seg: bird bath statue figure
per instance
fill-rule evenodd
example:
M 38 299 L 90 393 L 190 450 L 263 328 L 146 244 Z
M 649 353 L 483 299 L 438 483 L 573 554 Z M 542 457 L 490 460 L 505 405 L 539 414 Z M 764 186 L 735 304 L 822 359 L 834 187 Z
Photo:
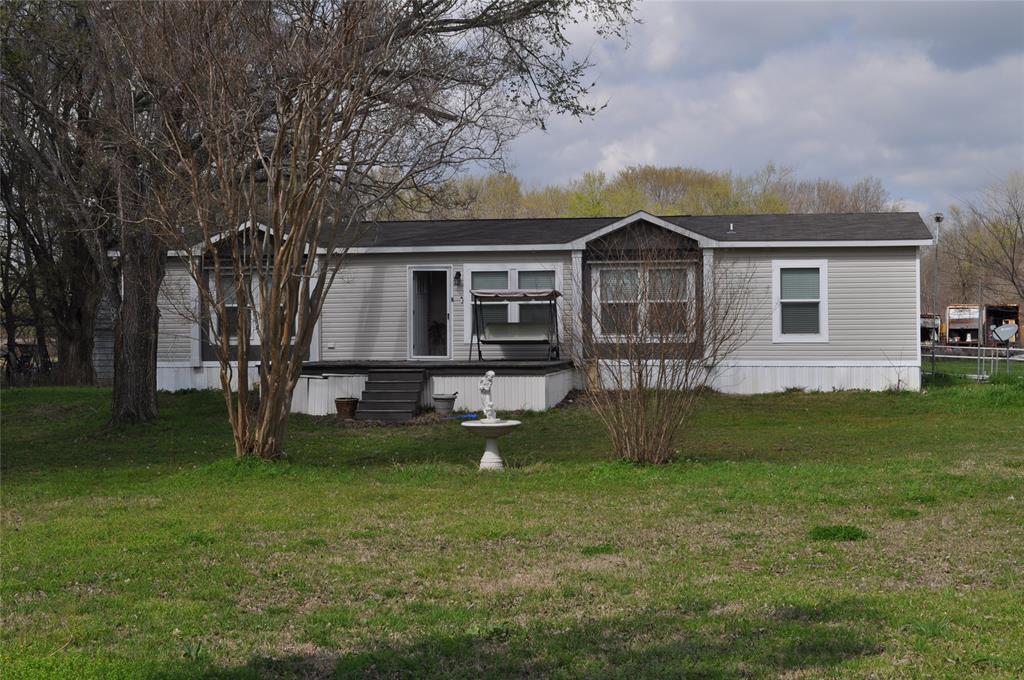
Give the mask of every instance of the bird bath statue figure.
M 479 382 L 479 386 L 484 417 L 480 420 L 463 422 L 461 425 L 485 437 L 485 449 L 480 462 L 480 470 L 502 470 L 504 466 L 498 450 L 497 439 L 507 434 L 522 423 L 516 420 L 505 420 L 497 418 L 491 394 L 491 388 L 495 375 L 494 371 L 488 370 Z

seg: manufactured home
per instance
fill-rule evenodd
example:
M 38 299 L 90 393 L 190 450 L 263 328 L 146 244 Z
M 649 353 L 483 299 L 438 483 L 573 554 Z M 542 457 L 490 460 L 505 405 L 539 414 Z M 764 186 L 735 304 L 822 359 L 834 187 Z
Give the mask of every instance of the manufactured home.
M 362 417 L 406 417 L 434 393 L 458 393 L 456 408 L 476 409 L 477 379 L 488 369 L 496 371 L 493 393 L 497 409 L 551 409 L 581 382 L 585 365 L 602 357 L 585 355 L 573 338 L 579 328 L 615 340 L 597 321 L 605 309 L 634 309 L 638 319 L 654 318 L 672 306 L 685 305 L 698 315 L 716 271 L 742 276 L 750 302 L 743 317 L 742 340 L 715 372 L 711 385 L 721 392 L 749 394 L 787 390 L 849 390 L 918 389 L 920 385 L 920 248 L 931 243 L 931 234 L 917 213 L 790 215 L 657 216 L 642 211 L 626 217 L 379 222 L 366 228 L 345 256 L 344 266 L 327 295 L 292 410 L 320 415 L 332 412 L 335 397 L 357 397 Z M 183 311 L 196 307 L 195 287 L 183 265 L 171 258 L 161 293 L 158 385 L 163 390 L 219 388 L 217 363 L 199 315 Z M 669 245 L 670 258 L 655 264 L 630 259 L 628 248 L 609 248 L 642 234 Z M 683 283 L 671 296 L 656 299 L 635 281 L 669 276 Z

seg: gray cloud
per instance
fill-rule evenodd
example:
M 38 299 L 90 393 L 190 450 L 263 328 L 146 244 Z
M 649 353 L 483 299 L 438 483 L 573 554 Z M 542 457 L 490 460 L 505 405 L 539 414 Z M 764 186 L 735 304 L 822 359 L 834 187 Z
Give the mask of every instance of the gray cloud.
M 512 158 L 514 170 L 531 183 L 561 182 L 592 168 L 612 172 L 635 163 L 681 164 L 749 173 L 769 160 L 794 166 L 800 176 L 851 179 L 875 174 L 911 206 L 937 210 L 950 201 L 966 197 L 1008 171 L 1024 166 L 1024 3 L 771 4 L 767 3 L 682 4 L 648 3 L 641 8 L 644 23 L 633 30 L 628 51 L 619 43 L 578 42 L 592 57 L 598 82 L 592 101 L 608 105 L 593 121 L 551 120 L 546 133 L 534 132 L 516 142 Z

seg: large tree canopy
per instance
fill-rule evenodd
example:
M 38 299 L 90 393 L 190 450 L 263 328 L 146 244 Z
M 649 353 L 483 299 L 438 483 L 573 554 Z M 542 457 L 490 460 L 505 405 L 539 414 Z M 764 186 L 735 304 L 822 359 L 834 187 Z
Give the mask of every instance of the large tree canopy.
M 163 188 L 152 199 L 146 221 L 183 254 L 199 294 L 201 309 L 194 310 L 217 350 L 238 454 L 277 457 L 285 437 L 288 408 L 325 294 L 340 269 L 343 251 L 359 237 L 360 225 L 398 203 L 432 199 L 444 182 L 471 164 L 499 164 L 509 140 L 555 112 L 587 117 L 596 110 L 586 102 L 586 62 L 569 58 L 567 28 L 585 20 L 602 35 L 619 35 L 631 15 L 631 2 L 515 0 L 467 2 L 350 2 L 343 0 L 284 0 L 272 3 L 196 2 L 113 5 L 100 13 L 110 49 L 124 52 L 137 87 L 135 97 L 157 123 L 127 136 L 139 153 L 149 154 L 156 177 L 146 186 Z M 259 405 L 249 399 L 249 365 L 259 352 Z

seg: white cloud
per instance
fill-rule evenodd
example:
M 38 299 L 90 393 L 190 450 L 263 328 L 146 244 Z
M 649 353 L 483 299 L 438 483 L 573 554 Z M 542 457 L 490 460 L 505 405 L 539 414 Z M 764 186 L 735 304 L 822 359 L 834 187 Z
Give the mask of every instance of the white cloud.
M 598 43 L 592 51 L 599 85 L 592 101 L 609 104 L 595 119 L 583 123 L 562 119 L 550 121 L 548 134 L 533 133 L 516 143 L 514 159 L 518 174 L 534 183 L 561 181 L 595 168 L 610 172 L 635 163 L 677 164 L 750 172 L 769 160 L 796 167 L 798 175 L 832 177 L 849 181 L 865 175 L 878 175 L 893 193 L 913 205 L 944 209 L 944 202 L 966 196 L 1013 169 L 1024 167 L 1024 28 L 999 30 L 990 45 L 976 36 L 964 38 L 943 58 L 936 41 L 927 39 L 929 26 L 943 36 L 955 27 L 964 32 L 986 29 L 1006 13 L 1005 8 L 976 5 L 969 11 L 952 4 L 951 20 L 927 6 L 771 4 L 676 5 L 644 5 L 645 23 L 632 32 L 632 48 L 624 53 L 619 43 Z

